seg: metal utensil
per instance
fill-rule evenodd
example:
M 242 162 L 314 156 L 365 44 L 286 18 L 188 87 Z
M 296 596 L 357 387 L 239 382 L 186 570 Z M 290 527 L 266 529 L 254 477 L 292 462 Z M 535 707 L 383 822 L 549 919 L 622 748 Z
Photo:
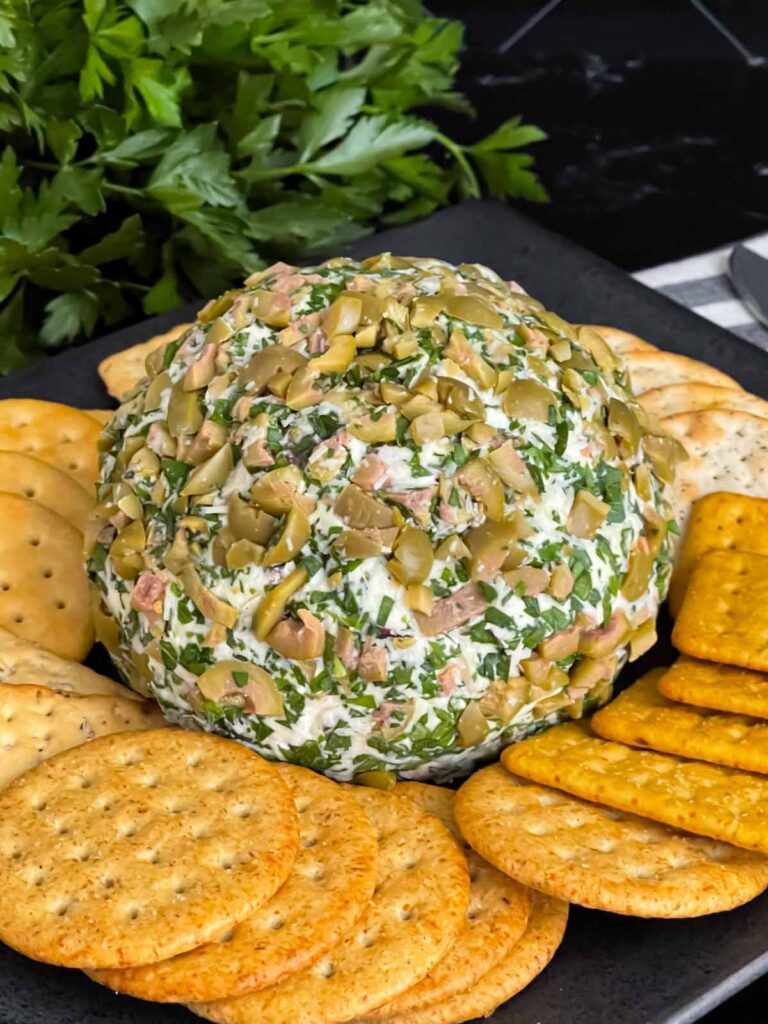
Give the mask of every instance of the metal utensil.
M 728 265 L 729 275 L 736 290 L 753 316 L 768 328 L 768 259 L 748 248 L 743 244 L 737 244 L 730 255 Z

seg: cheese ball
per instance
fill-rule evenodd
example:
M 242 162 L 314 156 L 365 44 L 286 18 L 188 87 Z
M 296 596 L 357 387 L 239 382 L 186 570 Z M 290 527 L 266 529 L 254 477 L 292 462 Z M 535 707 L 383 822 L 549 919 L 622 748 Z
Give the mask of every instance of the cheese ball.
M 97 632 L 130 685 L 156 698 L 170 721 L 239 739 L 266 757 L 304 765 L 338 779 L 388 785 L 395 775 L 445 780 L 496 754 L 502 746 L 566 717 L 579 717 L 607 699 L 619 668 L 654 643 L 656 613 L 667 588 L 674 529 L 667 492 L 682 449 L 648 418 L 632 396 L 624 363 L 595 332 L 572 326 L 484 266 L 382 255 L 360 262 L 342 257 L 302 270 L 279 262 L 204 307 L 188 332 L 148 355 L 146 378 L 128 395 L 101 437 L 101 484 L 87 540 Z

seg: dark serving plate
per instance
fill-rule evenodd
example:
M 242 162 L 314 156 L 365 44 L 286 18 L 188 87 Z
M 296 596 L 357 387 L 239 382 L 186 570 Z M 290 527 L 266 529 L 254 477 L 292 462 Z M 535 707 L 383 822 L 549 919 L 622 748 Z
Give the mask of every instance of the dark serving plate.
M 495 1013 L 495 1024 L 689 1024 L 768 971 L 768 893 L 743 908 L 728 913 L 689 921 L 646 921 L 573 908 L 565 940 L 552 965 L 530 987 Z M 518 281 L 549 306 L 573 321 L 611 324 L 628 329 L 665 348 L 698 357 L 728 372 L 751 390 L 768 398 L 768 356 L 744 341 L 702 319 L 638 283 L 608 263 L 540 227 L 513 210 L 495 203 L 471 203 L 448 209 L 422 223 L 376 235 L 351 248 L 352 255 L 365 256 L 388 248 L 403 255 L 434 255 L 456 262 L 482 262 Z M 75 971 L 39 965 L 0 945 L 0 1024 L 192 1024 L 194 1018 L 182 1007 L 151 1004 L 113 995 Z M 68 352 L 0 381 L 0 397 L 21 396 L 59 400 L 84 408 L 106 406 L 107 398 L 95 371 L 98 361 L 109 353 L 142 340 L 190 315 L 191 310 L 177 310 Z M 668 653 L 668 628 L 665 640 L 651 654 L 661 664 Z

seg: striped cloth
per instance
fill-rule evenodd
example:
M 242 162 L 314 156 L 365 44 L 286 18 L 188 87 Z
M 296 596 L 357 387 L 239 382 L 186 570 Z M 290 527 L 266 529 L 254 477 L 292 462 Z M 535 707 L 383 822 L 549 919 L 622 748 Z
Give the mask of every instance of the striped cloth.
M 706 253 L 638 272 L 633 276 L 640 282 L 658 291 L 718 325 L 730 330 L 768 352 L 768 330 L 755 320 L 734 289 L 727 272 L 728 259 L 732 246 L 727 246 Z M 746 246 L 768 258 L 768 232 L 746 240 Z

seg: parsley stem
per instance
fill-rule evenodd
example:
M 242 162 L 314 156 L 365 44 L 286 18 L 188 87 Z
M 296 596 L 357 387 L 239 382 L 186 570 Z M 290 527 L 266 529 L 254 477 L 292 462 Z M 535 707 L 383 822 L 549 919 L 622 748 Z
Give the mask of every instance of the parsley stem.
M 440 132 L 436 132 L 434 137 L 436 142 L 440 143 L 446 149 L 450 152 L 463 171 L 467 184 L 467 190 L 471 198 L 479 198 L 481 194 L 479 183 L 475 172 L 464 151 L 464 147 L 456 143 L 451 139 Z

